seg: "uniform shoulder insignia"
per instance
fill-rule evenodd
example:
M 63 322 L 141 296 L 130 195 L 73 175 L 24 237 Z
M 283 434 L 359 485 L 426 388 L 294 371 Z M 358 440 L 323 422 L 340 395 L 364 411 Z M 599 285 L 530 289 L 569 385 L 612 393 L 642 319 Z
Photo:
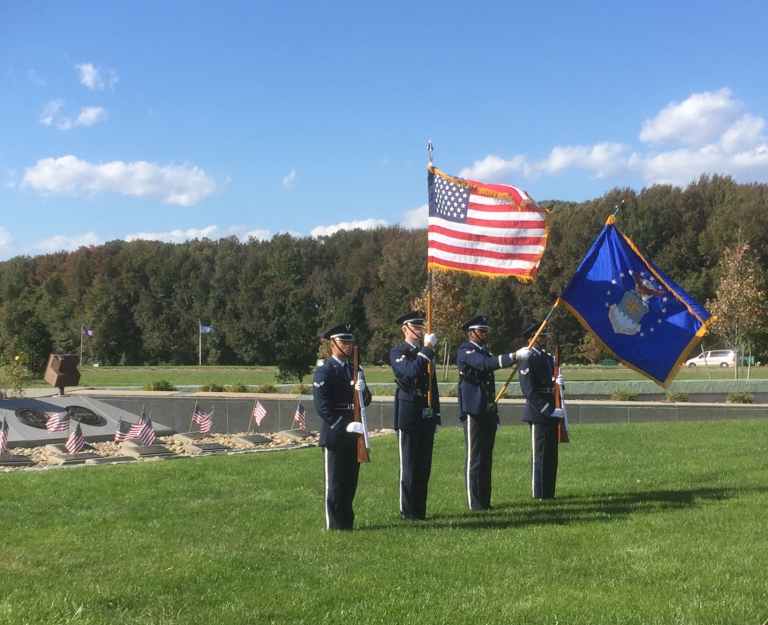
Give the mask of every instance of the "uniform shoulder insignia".
M 529 372 L 529 368 L 526 368 L 519 371 L 520 376 L 521 375 L 527 375 Z
M 325 380 L 324 380 L 320 382 L 313 382 L 313 385 L 318 388 L 324 385 L 325 384 Z
M 395 362 L 401 362 L 405 359 L 405 355 L 403 355 L 399 358 L 397 358 Z
M 468 355 L 475 352 L 477 350 L 471 349 L 473 350 L 466 350 L 466 354 L 468 354 Z

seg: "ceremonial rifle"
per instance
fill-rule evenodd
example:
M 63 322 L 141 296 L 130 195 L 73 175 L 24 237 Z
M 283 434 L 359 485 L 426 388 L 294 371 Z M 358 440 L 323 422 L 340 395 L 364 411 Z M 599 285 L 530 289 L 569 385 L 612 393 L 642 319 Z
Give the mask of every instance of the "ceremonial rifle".
M 563 412 L 563 418 L 558 420 L 558 443 L 569 443 L 569 432 L 566 409 L 563 400 L 563 389 L 557 382 L 555 385 L 555 408 L 561 408 Z M 560 373 L 559 345 L 556 344 L 554 358 L 555 360 L 554 375 L 556 381 Z
M 363 427 L 363 435 L 358 438 L 357 447 L 357 458 L 358 462 L 370 462 L 370 457 L 369 455 L 370 447 L 363 393 L 362 391 L 354 390 L 353 394 L 354 412 L 354 420 L 361 423 Z M 359 378 L 359 349 L 357 345 L 354 348 L 353 371 L 353 382 L 356 386 Z

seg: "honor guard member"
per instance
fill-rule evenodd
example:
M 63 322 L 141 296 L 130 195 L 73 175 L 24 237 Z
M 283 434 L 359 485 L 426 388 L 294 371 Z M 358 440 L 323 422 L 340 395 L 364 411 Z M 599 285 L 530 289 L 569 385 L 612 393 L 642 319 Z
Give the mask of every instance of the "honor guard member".
M 390 351 L 390 360 L 396 383 L 394 406 L 394 428 L 398 434 L 400 464 L 399 479 L 401 517 L 407 520 L 425 520 L 428 485 L 431 469 L 434 436 L 441 422 L 437 381 L 435 375 L 428 372 L 428 364 L 434 360 L 434 347 L 437 339 L 434 334 L 423 335 L 426 329 L 423 313 L 412 311 L 399 317 L 395 322 L 401 326 L 405 341 Z M 431 406 L 428 402 L 428 389 L 431 385 Z
M 526 361 L 520 364 L 519 381 L 522 392 L 527 401 L 522 419 L 530 425 L 532 447 L 531 470 L 532 496 L 538 499 L 551 499 L 555 497 L 555 489 L 558 461 L 558 426 L 563 410 L 555 408 L 555 369 L 554 358 L 543 350 L 546 344 L 546 334 L 542 332 L 537 339 Z M 537 323 L 524 331 L 522 337 L 529 340 L 535 335 L 541 324 Z
M 513 353 L 493 356 L 484 346 L 487 341 L 489 326 L 487 316 L 477 316 L 464 323 L 461 329 L 467 333 L 468 340 L 459 347 L 457 361 L 459 372 L 458 395 L 460 416 L 464 429 L 467 454 L 465 466 L 465 477 L 469 508 L 475 510 L 490 509 L 491 485 L 492 455 L 499 418 L 495 397 L 495 370 L 510 366 L 516 361 L 526 358 L 529 350 L 525 348 Z
M 325 469 L 325 505 L 327 529 L 340 530 L 352 530 L 354 520 L 353 503 L 358 481 L 359 465 L 357 457 L 357 440 L 363 433 L 362 423 L 354 421 L 354 394 L 362 389 L 365 406 L 371 402 L 371 395 L 364 381 L 361 368 L 356 387 L 353 381 L 353 355 L 355 326 L 348 324 L 339 324 L 326 331 L 322 337 L 329 340 L 332 356 L 315 372 L 313 386 L 315 408 L 322 421 L 320 432 L 319 445 L 324 448 Z

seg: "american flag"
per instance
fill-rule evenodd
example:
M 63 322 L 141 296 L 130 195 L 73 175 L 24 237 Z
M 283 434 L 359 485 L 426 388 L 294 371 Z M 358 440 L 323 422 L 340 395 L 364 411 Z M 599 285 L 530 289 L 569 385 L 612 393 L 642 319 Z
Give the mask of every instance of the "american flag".
M 299 403 L 295 413 L 294 420 L 298 424 L 301 429 L 306 429 L 305 413 L 305 409 L 301 403 Z
M 141 427 L 135 436 L 146 445 L 153 445 L 157 440 L 150 418 L 145 417 L 143 410 L 139 423 L 137 424 Z
M 7 452 L 8 446 L 9 427 L 7 422 L 7 418 L 4 418 L 2 423 L 0 423 L 0 454 Z
M 488 184 L 451 177 L 430 166 L 428 176 L 429 198 L 428 244 L 428 268 L 448 271 L 452 270 L 491 277 L 513 276 L 522 281 L 529 281 L 533 279 L 546 245 L 548 211 L 541 207 L 522 190 L 508 185 Z
M 141 423 L 133 424 L 127 421 L 119 420 L 117 426 L 115 437 L 115 443 L 122 442 L 136 438 L 141 427 Z
M 199 408 L 196 408 L 193 414 L 192 420 L 199 425 L 201 433 L 206 434 L 210 431 L 212 424 L 211 414 L 206 413 Z
M 70 416 L 69 412 L 65 410 L 66 411 L 54 413 L 48 420 L 46 424 L 46 428 L 49 433 L 68 430 L 70 421 Z
M 76 428 L 73 432 L 71 432 L 65 444 L 66 449 L 73 455 L 82 451 L 85 445 L 85 442 L 82 433 L 80 424 L 79 422 Z
M 257 400 L 253 410 L 253 416 L 256 424 L 260 426 L 262 420 L 267 413 L 265 407 Z

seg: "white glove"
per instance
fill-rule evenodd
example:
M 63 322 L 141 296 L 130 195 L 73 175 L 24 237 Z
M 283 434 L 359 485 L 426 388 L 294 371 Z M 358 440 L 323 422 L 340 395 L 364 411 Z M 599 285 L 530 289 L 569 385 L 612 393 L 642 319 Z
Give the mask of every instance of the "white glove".
M 530 354 L 531 350 L 525 347 L 518 350 L 511 355 L 518 361 L 524 360 L 528 358 Z
M 362 423 L 353 421 L 345 428 L 347 432 L 361 435 L 364 434 L 364 431 Z
M 363 378 L 359 376 L 358 380 L 354 386 L 356 391 L 364 391 L 365 389 L 365 382 Z
M 556 377 L 555 382 L 558 386 L 560 386 L 564 385 L 564 379 L 561 373 Z
M 564 417 L 563 410 L 559 408 L 555 408 L 550 416 L 553 418 L 562 418 Z
M 439 432 L 440 426 L 441 425 L 437 424 L 435 426 L 435 432 L 433 433 L 437 434 Z
M 426 335 L 425 334 L 424 341 L 425 346 L 429 345 L 430 346 L 435 346 L 437 342 L 437 338 L 435 334 L 431 333 Z

